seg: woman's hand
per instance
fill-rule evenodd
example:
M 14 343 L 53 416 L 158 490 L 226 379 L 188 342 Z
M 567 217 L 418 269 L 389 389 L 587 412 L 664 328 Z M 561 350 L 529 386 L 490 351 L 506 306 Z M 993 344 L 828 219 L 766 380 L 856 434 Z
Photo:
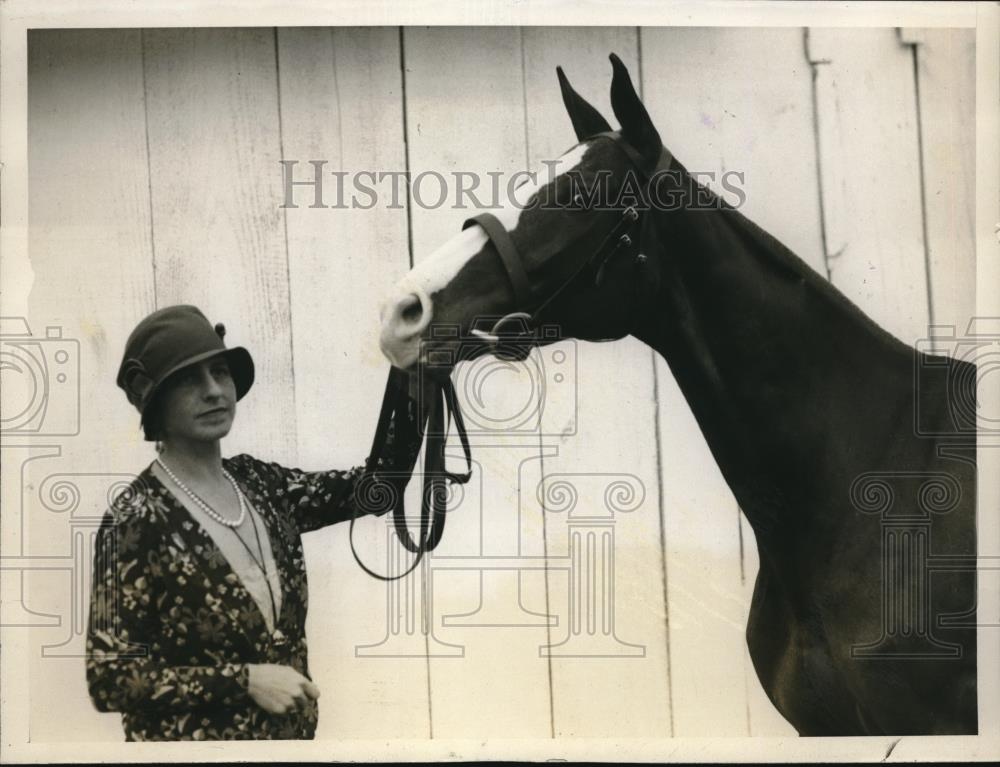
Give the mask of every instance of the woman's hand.
M 303 708 L 307 703 L 309 698 L 318 699 L 320 695 L 318 687 L 300 673 L 290 666 L 274 664 L 248 664 L 248 692 L 255 702 L 271 714 L 284 715 L 297 708 Z

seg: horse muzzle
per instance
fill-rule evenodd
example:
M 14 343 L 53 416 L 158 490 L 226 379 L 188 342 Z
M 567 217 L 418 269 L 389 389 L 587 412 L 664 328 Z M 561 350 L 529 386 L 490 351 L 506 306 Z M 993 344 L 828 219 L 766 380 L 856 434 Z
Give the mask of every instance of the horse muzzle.
M 381 324 L 379 342 L 382 352 L 394 366 L 403 370 L 409 369 L 417 363 L 422 349 L 422 335 L 429 324 L 432 314 L 431 300 L 422 289 L 407 286 L 384 302 L 380 309 L 380 320 Z

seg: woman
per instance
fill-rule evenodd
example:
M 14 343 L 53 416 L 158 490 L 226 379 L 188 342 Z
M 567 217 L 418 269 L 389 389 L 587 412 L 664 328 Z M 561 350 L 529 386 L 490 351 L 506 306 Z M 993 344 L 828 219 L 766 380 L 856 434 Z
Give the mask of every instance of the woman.
M 158 457 L 113 501 L 98 536 L 87 646 L 87 679 L 92 700 L 99 711 L 120 711 L 127 740 L 262 738 L 313 738 L 317 723 L 319 690 L 309 678 L 305 635 L 307 584 L 300 534 L 351 518 L 361 468 L 311 473 L 267 463 L 245 454 L 223 460 L 220 443 L 232 426 L 236 404 L 253 384 L 254 365 L 245 348 L 225 348 L 222 325 L 213 326 L 194 306 L 172 306 L 152 313 L 137 326 L 128 339 L 117 382 L 140 413 L 145 439 L 157 442 Z M 379 458 L 379 471 L 410 472 L 415 454 L 407 467 L 392 467 Z

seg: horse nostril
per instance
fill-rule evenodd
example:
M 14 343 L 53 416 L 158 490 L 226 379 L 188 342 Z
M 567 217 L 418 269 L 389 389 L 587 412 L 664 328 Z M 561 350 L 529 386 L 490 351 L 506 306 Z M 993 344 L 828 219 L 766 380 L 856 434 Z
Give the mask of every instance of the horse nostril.
M 396 365 L 412 351 L 409 347 L 415 343 L 430 322 L 432 313 L 432 302 L 419 287 L 408 286 L 396 294 L 383 305 L 381 312 L 380 344 Z
M 408 324 L 415 324 L 419 322 L 423 313 L 423 309 L 422 304 L 418 296 L 414 294 L 410 294 L 400 303 L 400 317 Z

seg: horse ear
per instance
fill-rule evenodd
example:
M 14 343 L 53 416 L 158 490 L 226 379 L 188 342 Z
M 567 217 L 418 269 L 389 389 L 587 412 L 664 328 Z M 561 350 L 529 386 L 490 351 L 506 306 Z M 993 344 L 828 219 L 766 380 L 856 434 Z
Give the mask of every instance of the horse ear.
M 662 148 L 661 139 L 645 107 L 637 95 L 627 69 L 618 56 L 612 52 L 609 57 L 613 67 L 613 78 L 611 88 L 611 100 L 613 111 L 621 126 L 622 136 L 638 150 L 651 168 L 658 161 Z
M 557 65 L 557 73 L 564 103 L 572 123 L 578 141 L 582 141 L 598 133 L 610 131 L 611 127 L 602 115 L 575 91 L 569 83 L 561 67 Z

